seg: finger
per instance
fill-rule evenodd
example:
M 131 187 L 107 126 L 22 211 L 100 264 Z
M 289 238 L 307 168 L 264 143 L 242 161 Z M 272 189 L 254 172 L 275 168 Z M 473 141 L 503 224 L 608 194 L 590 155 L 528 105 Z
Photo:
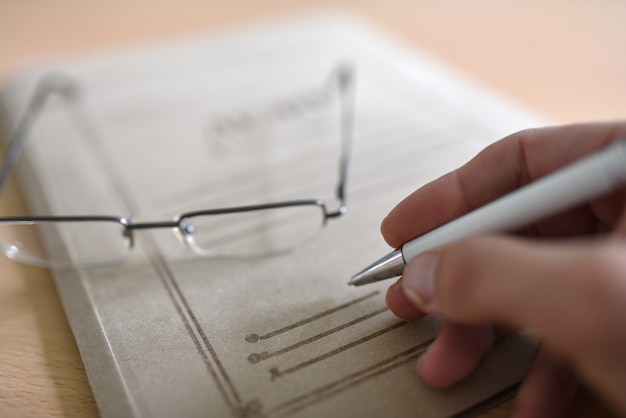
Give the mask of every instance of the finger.
M 405 269 L 401 284 L 407 296 L 421 309 L 459 322 L 472 323 L 499 321 L 520 328 L 532 328 L 549 335 L 557 335 L 570 340 L 580 338 L 581 326 L 587 326 L 592 331 L 600 313 L 606 310 L 606 304 L 623 302 L 625 282 L 620 274 L 626 275 L 626 259 L 621 255 L 626 253 L 626 245 L 608 242 L 603 244 L 526 242 L 520 239 L 493 236 L 472 238 L 419 256 L 410 261 Z M 612 261 L 607 254 L 614 254 Z
M 515 417 L 540 418 L 544 417 L 549 418 L 563 416 L 572 401 L 578 387 L 577 379 L 571 369 L 557 358 L 544 350 L 540 350 L 533 364 L 516 397 L 515 406 Z
M 423 311 L 416 307 L 414 303 L 408 299 L 398 280 L 388 288 L 385 301 L 388 308 L 397 316 L 406 320 L 414 320 L 424 316 Z
M 626 364 L 623 360 L 623 354 L 626 350 L 626 271 L 626 243 L 616 240 L 570 243 L 541 243 L 507 237 L 480 237 L 450 245 L 414 258 L 405 269 L 401 284 L 408 297 L 423 311 L 440 315 L 460 323 L 476 324 L 494 321 L 521 328 L 534 329 L 540 333 L 547 348 L 569 360 L 590 383 L 601 389 L 615 402 L 626 407 L 626 401 L 618 388 L 626 387 Z
M 519 132 L 489 146 L 464 166 L 426 185 L 409 196 L 397 205 L 382 222 L 381 229 L 384 238 L 392 247 L 397 248 L 406 242 L 489 202 L 533 180 L 549 173 L 620 138 L 626 137 L 626 123 L 600 123 L 536 129 Z M 585 219 L 588 224 L 589 213 L 585 213 Z
M 488 353 L 496 339 L 496 332 L 491 324 L 475 325 L 465 325 L 447 321 L 443 326 L 438 336 L 426 352 L 421 356 L 417 366 L 419 374 L 426 383 L 436 388 L 447 388 L 457 383 L 469 375 L 477 366 L 484 356 Z

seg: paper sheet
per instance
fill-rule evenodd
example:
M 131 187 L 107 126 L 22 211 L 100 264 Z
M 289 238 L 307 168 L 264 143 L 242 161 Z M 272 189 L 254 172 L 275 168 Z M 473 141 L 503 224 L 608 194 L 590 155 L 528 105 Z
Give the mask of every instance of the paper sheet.
M 211 36 L 125 50 L 38 67 L 25 71 L 4 89 L 2 99 L 13 120 L 22 110 L 35 80 L 52 68 L 75 79 L 82 87 L 82 102 L 72 106 L 52 99 L 36 126 L 19 170 L 34 214 L 104 214 L 126 216 L 138 220 L 168 220 L 185 211 L 295 199 L 324 198 L 331 209 L 337 206 L 334 192 L 338 176 L 339 136 L 337 102 L 324 93 L 329 75 L 338 63 L 350 62 L 356 71 L 356 105 L 347 215 L 330 221 L 316 238 L 283 255 L 250 259 L 202 258 L 194 255 L 168 230 L 142 231 L 129 259 L 124 264 L 103 268 L 55 272 L 55 278 L 102 416 L 217 416 L 221 417 L 336 416 L 437 417 L 463 413 L 514 386 L 525 373 L 533 348 L 517 336 L 502 340 L 470 379 L 447 391 L 430 390 L 415 374 L 414 363 L 435 337 L 441 321 L 430 316 L 410 323 L 397 319 L 384 306 L 385 283 L 356 288 L 346 285 L 351 275 L 389 251 L 378 232 L 381 219 L 400 199 L 426 182 L 462 164 L 489 143 L 513 131 L 542 123 L 540 119 L 446 68 L 419 51 L 411 51 L 352 16 L 322 13 Z M 62 243 L 69 252 L 98 251 L 107 239 L 83 233 Z

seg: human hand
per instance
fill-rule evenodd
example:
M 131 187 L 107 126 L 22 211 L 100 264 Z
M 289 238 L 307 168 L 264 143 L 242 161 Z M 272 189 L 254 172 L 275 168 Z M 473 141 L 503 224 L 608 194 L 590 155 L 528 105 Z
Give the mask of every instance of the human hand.
M 418 371 L 425 382 L 435 387 L 447 387 L 453 385 L 471 373 L 496 341 L 499 326 L 537 331 L 541 337 L 540 350 L 517 396 L 516 416 L 554 416 L 563 413 L 577 387 L 577 377 L 594 388 L 622 412 L 626 413 L 626 232 L 626 186 L 616 192 L 538 223 L 513 234 L 481 236 L 444 246 L 416 257 L 407 264 L 403 277 L 387 291 L 387 304 L 395 314 L 405 319 L 415 319 L 425 314 L 440 315 L 446 319 L 439 336 L 418 363 Z M 383 222 L 381 228 L 384 238 L 394 248 L 514 190 L 618 139 L 626 137 L 626 123 L 605 123 L 546 128 L 520 132 L 491 145 L 464 166 L 426 185 L 409 196 L 394 208 Z

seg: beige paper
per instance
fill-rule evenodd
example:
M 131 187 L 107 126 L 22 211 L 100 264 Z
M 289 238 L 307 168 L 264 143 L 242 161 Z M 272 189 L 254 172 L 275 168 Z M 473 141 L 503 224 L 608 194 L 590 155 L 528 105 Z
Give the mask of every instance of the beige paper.
M 55 273 L 56 282 L 103 416 L 214 416 L 218 417 L 341 416 L 447 416 L 468 412 L 514 386 L 525 373 L 533 348 L 517 336 L 502 340 L 471 378 L 450 390 L 438 391 L 426 387 L 414 373 L 414 363 L 435 337 L 441 321 L 430 317 L 412 322 L 399 321 L 384 306 L 384 292 L 390 282 L 356 288 L 346 285 L 351 275 L 389 251 L 379 234 L 380 219 L 402 198 L 421 185 L 466 161 L 487 144 L 515 130 L 539 124 L 539 118 L 470 82 L 420 52 L 407 50 L 354 17 L 323 13 L 228 33 L 89 57 L 26 71 L 5 89 L 2 97 L 13 119 L 21 112 L 34 82 L 51 68 L 77 80 L 82 90 L 82 101 L 69 105 L 52 99 L 35 127 L 20 168 L 22 181 L 35 214 L 103 214 L 130 217 L 138 221 L 168 220 L 186 211 L 296 199 L 323 198 L 331 210 L 336 208 L 335 189 L 339 172 L 340 131 L 339 104 L 327 80 L 337 64 L 349 62 L 356 71 L 356 100 L 347 215 L 329 221 L 319 235 L 286 254 L 256 258 L 202 258 L 191 253 L 168 229 L 141 232 L 129 258 L 121 265 Z M 99 253 L 113 238 L 76 230 L 58 242 L 72 257 Z M 216 236 L 228 236 L 230 223 L 210 225 Z

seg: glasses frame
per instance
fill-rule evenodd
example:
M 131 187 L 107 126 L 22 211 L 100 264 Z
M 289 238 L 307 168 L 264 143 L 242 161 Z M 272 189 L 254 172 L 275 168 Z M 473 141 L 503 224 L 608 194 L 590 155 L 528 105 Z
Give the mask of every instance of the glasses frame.
M 347 213 L 348 178 L 353 138 L 354 108 L 354 69 L 348 64 L 340 64 L 332 73 L 329 81 L 336 83 L 338 88 L 340 113 L 339 126 L 340 145 L 339 180 L 336 187 L 335 196 L 340 203 L 336 210 L 329 210 L 324 199 L 298 199 L 250 205 L 209 209 L 184 212 L 170 220 L 136 222 L 130 217 L 101 215 L 41 216 L 22 216 L 0 217 L 0 224 L 31 224 L 39 222 L 115 222 L 123 227 L 122 239 L 127 239 L 129 251 L 135 247 L 135 230 L 172 229 L 179 232 L 183 238 L 188 237 L 193 232 L 191 226 L 184 222 L 188 219 L 194 217 L 246 212 L 297 206 L 318 206 L 323 212 L 322 228 L 326 226 L 328 220 L 340 217 Z M 10 173 L 23 151 L 25 141 L 49 97 L 55 93 L 69 102 L 79 100 L 79 87 L 72 79 L 60 74 L 52 73 L 44 76 L 37 84 L 24 113 L 9 143 L 8 149 L 0 169 L 0 194 L 5 186 Z M 59 267 L 67 267 L 62 262 L 60 266 L 54 262 L 28 260 L 16 257 L 9 251 L 2 249 L 6 256 L 16 261 L 28 264 L 54 268 Z M 209 255 L 197 251 L 188 243 L 187 238 L 180 241 L 194 253 L 201 256 Z M 83 263 L 69 262 L 67 266 L 85 267 Z M 101 263 L 87 263 L 88 266 Z

